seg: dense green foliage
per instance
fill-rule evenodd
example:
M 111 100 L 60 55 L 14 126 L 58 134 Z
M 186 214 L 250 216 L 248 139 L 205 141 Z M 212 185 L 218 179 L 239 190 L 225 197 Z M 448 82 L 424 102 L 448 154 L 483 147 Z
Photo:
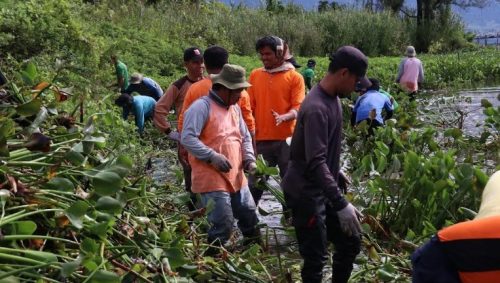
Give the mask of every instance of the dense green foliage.
M 342 44 L 355 43 L 371 55 L 398 54 L 411 38 L 411 24 L 385 13 L 377 14 L 361 11 L 329 11 L 319 14 L 305 13 L 301 10 L 265 11 L 225 7 L 218 3 L 193 6 L 185 1 L 147 1 L 158 6 L 144 6 L 134 1 L 105 0 L 101 1 L 12 1 L 0 0 L 0 37 L 0 67 L 11 81 L 0 98 L 0 247 L 0 280 L 54 282 L 118 282 L 145 281 L 186 282 L 189 278 L 201 283 L 215 279 L 232 282 L 292 282 L 299 279 L 300 260 L 295 245 L 283 247 L 269 245 L 277 238 L 275 229 L 265 228 L 264 247 L 253 246 L 243 250 L 236 240 L 219 259 L 202 256 L 207 248 L 205 210 L 189 213 L 183 205 L 187 197 L 182 188 L 182 174 L 177 165 L 173 146 L 150 125 L 146 130 L 145 139 L 139 139 L 133 124 L 122 120 L 113 100 L 117 93 L 107 85 L 114 83 L 113 68 L 109 63 L 109 55 L 117 53 L 128 66 L 130 72 L 139 71 L 159 81 L 164 88 L 183 73 L 181 51 L 191 45 L 205 46 L 216 43 L 226 47 L 232 52 L 230 61 L 244 66 L 248 71 L 261 65 L 254 51 L 254 39 L 266 33 L 275 33 L 289 39 L 295 52 L 304 56 L 317 55 L 317 79 L 325 73 L 329 61 L 324 54 Z M 411 271 L 408 254 L 431 234 L 445 225 L 470 218 L 470 209 L 476 211 L 480 194 L 500 147 L 500 110 L 483 100 L 486 123 L 479 137 L 463 135 L 460 123 L 441 123 L 445 114 L 435 111 L 422 112 L 392 85 L 401 57 L 371 57 L 369 75 L 380 78 L 384 86 L 391 89 L 402 109 L 387 126 L 376 131 L 374 136 L 366 137 L 366 126 L 351 128 L 345 123 L 348 170 L 354 182 L 349 198 L 365 212 L 363 251 L 353 276 L 353 282 L 408 282 Z M 458 88 L 499 82 L 500 76 L 500 56 L 497 50 L 483 49 L 443 55 L 418 55 L 424 63 L 427 89 Z M 147 160 L 157 155 L 166 159 L 167 183 L 153 183 Z M 259 171 L 276 175 L 276 171 L 259 163 Z M 281 200 L 280 190 L 270 187 L 270 192 Z M 308 57 L 298 57 L 298 62 L 304 64 Z M 368 22 L 377 28 L 366 29 Z

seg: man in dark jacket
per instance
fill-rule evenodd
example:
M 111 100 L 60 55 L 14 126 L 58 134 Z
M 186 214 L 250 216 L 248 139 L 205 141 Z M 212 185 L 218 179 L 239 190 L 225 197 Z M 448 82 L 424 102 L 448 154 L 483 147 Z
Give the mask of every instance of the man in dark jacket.
M 295 228 L 299 246 L 299 251 L 304 260 L 304 265 L 301 272 L 303 282 L 311 283 L 322 282 L 322 270 L 328 258 L 328 242 L 332 241 L 335 246 L 335 252 L 333 256 L 333 282 L 347 282 L 353 267 L 353 262 L 360 249 L 360 238 L 361 230 L 359 219 L 361 213 L 344 198 L 338 184 L 339 178 L 339 162 L 341 151 L 342 121 L 342 110 L 339 98 L 346 97 L 354 91 L 357 83 L 369 88 L 370 82 L 365 76 L 368 65 L 367 57 L 355 47 L 345 46 L 337 50 L 332 56 L 327 74 L 310 92 L 302 104 L 298 114 L 297 122 L 291 143 L 290 163 L 282 183 L 287 205 L 292 211 L 292 221 Z

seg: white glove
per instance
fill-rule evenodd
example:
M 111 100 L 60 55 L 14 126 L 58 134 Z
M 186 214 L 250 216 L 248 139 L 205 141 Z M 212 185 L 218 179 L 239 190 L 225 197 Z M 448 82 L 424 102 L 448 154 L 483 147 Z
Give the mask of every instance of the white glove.
M 229 172 L 232 167 L 228 159 L 223 155 L 218 153 L 214 153 L 210 158 L 208 162 L 218 170 L 225 173 Z
M 180 136 L 179 132 L 175 131 L 171 131 L 167 136 L 170 140 L 177 141 L 177 142 L 180 141 Z
M 248 164 L 246 170 L 250 175 L 255 175 L 255 174 L 257 170 L 257 166 L 255 162 L 251 162 L 249 163 Z
M 361 226 L 358 218 L 362 216 L 361 212 L 359 212 L 350 202 L 346 207 L 337 212 L 341 228 L 346 234 L 350 236 L 354 235 L 356 236 L 361 234 Z

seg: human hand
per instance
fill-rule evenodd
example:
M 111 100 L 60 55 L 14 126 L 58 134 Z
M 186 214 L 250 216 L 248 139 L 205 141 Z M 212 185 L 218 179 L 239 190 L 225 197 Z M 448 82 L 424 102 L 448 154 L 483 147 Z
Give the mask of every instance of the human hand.
M 176 131 L 170 131 L 167 135 L 167 136 L 170 140 L 177 141 L 177 142 L 180 141 L 180 134 Z
M 356 236 L 361 234 L 361 227 L 359 219 L 362 215 L 350 202 L 346 207 L 337 212 L 341 228 L 347 235 L 352 236 L 352 235 Z
M 276 111 L 272 110 L 271 111 L 274 118 L 275 118 L 276 126 L 280 125 L 281 123 L 287 121 L 285 115 L 279 115 Z
M 256 171 L 257 171 L 257 167 L 256 162 L 252 161 L 253 162 L 249 162 L 246 167 L 246 171 L 251 175 L 255 175 Z
M 232 167 L 228 159 L 223 155 L 218 153 L 214 153 L 210 158 L 209 161 L 216 169 L 224 173 L 225 173 L 229 172 Z

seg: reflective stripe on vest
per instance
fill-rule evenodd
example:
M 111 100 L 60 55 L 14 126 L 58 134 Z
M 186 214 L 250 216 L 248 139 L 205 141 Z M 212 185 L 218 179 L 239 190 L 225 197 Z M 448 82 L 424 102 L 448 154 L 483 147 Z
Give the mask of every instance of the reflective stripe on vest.
M 232 165 L 232 169 L 227 173 L 222 173 L 206 162 L 198 160 L 189 154 L 189 159 L 192 169 L 192 191 L 195 193 L 202 193 L 216 191 L 236 192 L 248 184 L 243 171 L 243 161 L 242 144 L 243 140 L 240 130 L 240 114 L 236 106 L 232 105 L 228 109 L 218 104 L 211 99 L 206 98 L 209 102 L 209 116 L 201 133 L 199 138 L 203 144 L 226 157 Z
M 450 260 L 457 270 L 463 283 L 485 283 L 500 282 L 500 216 L 494 216 L 481 219 L 459 223 L 446 228 L 438 232 L 438 236 L 445 252 Z

